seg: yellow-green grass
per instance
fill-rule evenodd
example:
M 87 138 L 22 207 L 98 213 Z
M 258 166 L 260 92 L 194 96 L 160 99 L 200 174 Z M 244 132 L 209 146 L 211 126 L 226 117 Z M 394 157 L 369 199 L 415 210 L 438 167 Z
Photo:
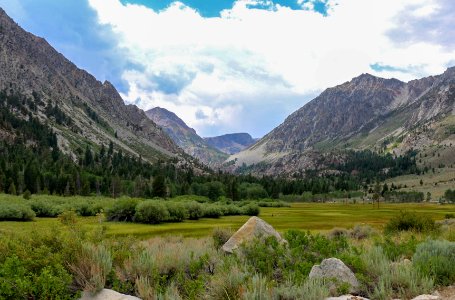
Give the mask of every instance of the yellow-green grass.
M 358 224 L 367 224 L 379 229 L 392 217 L 401 211 L 412 211 L 429 215 L 436 220 L 444 218 L 445 214 L 455 213 L 455 205 L 421 204 L 380 204 L 380 208 L 371 204 L 338 204 L 330 203 L 320 204 L 294 203 L 291 207 L 279 208 L 261 208 L 260 217 L 267 221 L 280 232 L 291 229 L 309 230 L 313 232 L 324 232 L 336 227 L 350 228 Z M 217 219 L 203 219 L 195 221 L 187 221 L 180 223 L 167 223 L 155 225 L 115 222 L 101 222 L 102 224 L 107 226 L 107 236 L 135 236 L 141 238 L 148 238 L 154 236 L 176 235 L 188 237 L 197 237 L 210 235 L 215 227 L 230 228 L 236 230 L 250 217 L 246 216 L 230 216 Z M 62 226 L 57 219 L 45 218 L 37 218 L 32 222 L 0 222 L 0 231 L 7 231 L 20 232 L 38 230 L 45 230 L 57 226 Z M 88 229 L 92 229 L 100 225 L 100 217 L 80 217 L 79 223 Z

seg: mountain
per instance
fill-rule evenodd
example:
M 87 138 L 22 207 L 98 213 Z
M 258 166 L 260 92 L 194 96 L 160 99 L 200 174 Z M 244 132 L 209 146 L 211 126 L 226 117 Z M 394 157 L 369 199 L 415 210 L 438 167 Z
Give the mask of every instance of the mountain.
M 176 114 L 163 108 L 157 107 L 146 112 L 146 115 L 165 131 L 177 145 L 178 145 L 188 154 L 198 159 L 202 162 L 211 167 L 219 167 L 226 159 L 228 155 L 211 146 L 202 138 L 198 135 L 194 129 L 187 126 L 184 121 L 179 118 Z
M 280 125 L 248 149 L 230 157 L 228 161 L 235 162 L 235 167 L 248 166 L 254 172 L 271 175 L 300 173 L 306 170 L 324 168 L 335 160 L 340 160 L 339 152 L 346 149 L 368 149 L 400 155 L 411 149 L 420 151 L 433 147 L 443 147 L 443 151 L 454 154 L 454 150 L 451 145 L 455 145 L 455 110 L 454 106 L 455 96 L 455 68 L 449 68 L 443 74 L 410 81 L 406 83 L 395 79 L 379 78 L 369 74 L 363 74 L 350 81 L 326 90 L 317 97 L 292 114 Z
M 252 138 L 250 134 L 246 133 L 234 133 L 232 134 L 226 134 L 221 136 L 213 137 L 209 137 L 203 138 L 207 143 L 212 146 L 223 152 L 231 155 L 239 152 L 245 149 L 254 144 L 256 140 Z
M 115 147 L 135 156 L 141 156 L 145 159 L 151 161 L 176 159 L 184 163 L 192 161 L 154 122 L 150 120 L 142 110 L 133 105 L 125 105 L 123 100 L 112 84 L 107 81 L 101 82 L 87 72 L 79 68 L 54 49 L 42 38 L 37 37 L 21 28 L 0 8 L 0 90 L 9 95 L 15 94 L 22 95 L 30 102 L 29 108 L 25 108 L 21 118 L 37 118 L 42 124 L 48 124 L 57 135 L 58 146 L 66 154 L 76 157 L 78 151 L 88 145 L 96 147 L 102 144 L 109 145 L 111 141 Z M 6 128 L 1 128 L 1 137 L 8 137 L 13 139 L 16 133 Z

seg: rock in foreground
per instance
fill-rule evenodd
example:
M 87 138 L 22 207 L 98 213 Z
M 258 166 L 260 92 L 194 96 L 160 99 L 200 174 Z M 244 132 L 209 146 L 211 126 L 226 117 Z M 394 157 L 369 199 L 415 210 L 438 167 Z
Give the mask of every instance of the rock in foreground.
M 319 278 L 336 279 L 340 283 L 348 283 L 350 286 L 349 293 L 355 293 L 360 285 L 353 272 L 340 260 L 336 258 L 329 258 L 322 261 L 320 265 L 314 265 L 310 271 L 309 278 Z
M 251 240 L 258 237 L 265 237 L 274 236 L 280 243 L 285 241 L 275 229 L 269 224 L 263 220 L 257 217 L 253 216 L 222 246 L 222 250 L 226 252 L 231 253 L 236 249 L 243 243 Z
M 84 292 L 81 299 L 79 300 L 140 300 L 142 299 L 133 296 L 127 295 L 125 295 L 109 289 L 104 289 L 102 290 L 96 294 L 92 294 L 89 292 Z

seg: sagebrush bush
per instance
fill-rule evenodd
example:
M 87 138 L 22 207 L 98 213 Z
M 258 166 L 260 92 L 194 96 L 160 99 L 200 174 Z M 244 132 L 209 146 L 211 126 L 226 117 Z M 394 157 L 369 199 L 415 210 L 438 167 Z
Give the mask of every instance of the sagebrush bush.
M 144 201 L 139 203 L 136 207 L 136 211 L 133 219 L 135 222 L 153 224 L 158 224 L 164 221 L 169 220 L 170 214 L 166 206 L 162 203 L 158 201 L 152 200 Z
M 24 204 L 3 202 L 0 206 L 0 221 L 30 221 L 34 219 L 36 215 L 34 211 L 28 206 Z
M 412 259 L 414 266 L 424 274 L 431 276 L 437 284 L 448 285 L 455 283 L 455 242 L 451 242 L 443 240 L 429 240 L 418 245 L 415 253 Z
M 108 221 L 119 221 L 132 222 L 136 212 L 136 207 L 140 201 L 136 199 L 132 199 L 126 198 L 124 199 L 119 199 L 114 202 L 106 211 L 106 217 Z
M 209 292 L 212 299 L 226 300 L 237 299 L 241 299 L 243 292 L 243 286 L 247 277 L 247 274 L 236 266 L 233 267 L 217 274 L 212 278 L 209 289 Z
M 214 244 L 215 248 L 221 248 L 229 239 L 234 233 L 231 228 L 220 228 L 218 227 L 214 229 L 212 233 L 212 237 Z
M 332 239 L 335 238 L 348 237 L 349 233 L 347 229 L 343 228 L 335 227 L 328 233 L 328 237 Z
M 439 228 L 438 227 L 435 221 L 430 217 L 426 215 L 422 215 L 411 212 L 406 212 L 402 211 L 396 216 L 389 220 L 385 227 L 385 233 L 392 233 L 402 231 L 429 232 L 434 231 Z
M 355 225 L 353 229 L 349 232 L 350 237 L 351 237 L 358 240 L 362 240 L 368 238 L 374 234 L 376 232 L 375 231 L 371 226 L 367 225 Z
M 104 288 L 108 274 L 111 272 L 112 266 L 112 256 L 110 251 L 103 245 L 95 245 L 87 243 L 84 243 L 76 255 L 74 262 L 70 264 L 70 268 L 74 274 L 74 278 L 79 287 L 87 291 L 96 292 Z

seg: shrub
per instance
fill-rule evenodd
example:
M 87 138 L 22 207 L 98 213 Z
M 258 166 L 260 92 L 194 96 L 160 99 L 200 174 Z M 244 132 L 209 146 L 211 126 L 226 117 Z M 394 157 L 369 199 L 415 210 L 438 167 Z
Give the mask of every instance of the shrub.
M 170 214 L 168 210 L 164 204 L 160 202 L 153 200 L 145 201 L 139 203 L 136 207 L 136 212 L 134 216 L 134 222 L 146 223 L 157 224 L 169 219 L 170 218 Z
M 228 204 L 230 205 L 225 205 L 221 206 L 221 208 L 223 211 L 223 215 L 226 216 L 241 215 L 242 213 L 243 212 L 241 208 L 235 205 Z
M 228 300 L 233 299 L 240 299 L 242 292 L 242 286 L 244 283 L 247 275 L 236 267 L 233 267 L 232 269 L 216 274 L 212 280 L 209 290 L 210 295 L 212 299 Z
M 203 206 L 203 217 L 210 218 L 218 218 L 221 216 L 223 216 L 223 211 L 221 207 L 217 205 L 207 204 Z
M 186 219 L 188 218 L 188 213 L 184 205 L 180 203 L 171 203 L 166 203 L 166 207 L 169 213 L 169 217 L 167 221 L 174 222 L 181 222 Z
M 77 215 L 74 211 L 70 210 L 62 213 L 58 216 L 59 221 L 64 225 L 70 226 L 74 226 L 77 222 Z
M 120 199 L 115 201 L 111 207 L 106 210 L 106 217 L 108 221 L 121 221 L 132 222 L 136 212 L 136 207 L 140 200 L 125 198 L 127 199 Z
M 110 251 L 105 246 L 101 245 L 96 246 L 91 244 L 84 243 L 79 251 L 76 255 L 75 262 L 70 264 L 70 268 L 74 275 L 75 282 L 84 290 L 92 292 L 96 292 L 104 288 L 107 276 L 111 272 L 112 266 L 112 257 Z
M 1 204 L 0 209 L 0 221 L 29 221 L 33 220 L 35 216 L 35 212 L 28 206 L 24 204 L 14 203 L 9 203 L 5 202 Z
M 27 189 L 23 194 L 23 198 L 26 200 L 30 200 L 31 198 L 31 192 Z
M 185 206 L 187 210 L 189 219 L 192 220 L 197 220 L 202 217 L 203 217 L 203 210 L 202 205 L 197 202 L 196 202 L 192 201 L 194 202 L 189 202 L 185 203 Z
M 355 226 L 349 233 L 352 238 L 359 240 L 365 239 L 370 237 L 375 231 L 371 226 L 365 225 L 355 225 Z
M 455 280 L 455 242 L 451 242 L 442 240 L 429 240 L 418 245 L 416 252 L 413 257 L 413 263 L 423 274 L 427 274 L 435 279 L 435 282 L 439 284 L 446 285 L 452 284 Z
M 214 244 L 215 248 L 219 248 L 225 244 L 233 234 L 233 232 L 231 229 L 221 228 L 218 227 L 214 229 L 212 233 L 212 237 Z
M 419 242 L 413 235 L 411 237 L 403 240 L 394 240 L 388 236 L 385 237 L 384 242 L 379 242 L 375 244 L 379 246 L 383 249 L 384 253 L 387 257 L 393 261 L 397 261 L 401 258 L 406 258 L 410 259 L 415 252 L 417 246 Z
M 258 205 L 256 204 L 249 204 L 243 207 L 243 214 L 246 215 L 251 216 L 255 216 L 259 215 L 260 211 L 260 209 Z
M 43 199 L 39 199 L 35 200 L 32 200 L 30 203 L 31 209 L 35 212 L 37 217 L 55 217 L 62 213 L 64 209 L 61 205 L 52 201 Z
M 330 295 L 329 288 L 328 284 L 324 280 L 320 279 L 307 279 L 299 286 L 294 285 L 290 282 L 287 282 L 285 285 L 275 288 L 275 294 L 278 299 L 287 300 L 295 300 L 299 299 L 314 300 L 326 299 Z
M 386 224 L 385 231 L 386 233 L 390 233 L 402 231 L 428 232 L 436 230 L 438 227 L 434 220 L 432 220 L 429 216 L 423 215 L 419 215 L 415 213 L 401 211 L 398 215 L 394 217 Z
M 341 228 L 335 227 L 328 233 L 328 237 L 332 239 L 336 238 L 347 237 L 348 237 L 348 230 L 344 228 Z
M 453 213 L 449 213 L 445 214 L 445 219 L 455 219 L 455 214 Z

